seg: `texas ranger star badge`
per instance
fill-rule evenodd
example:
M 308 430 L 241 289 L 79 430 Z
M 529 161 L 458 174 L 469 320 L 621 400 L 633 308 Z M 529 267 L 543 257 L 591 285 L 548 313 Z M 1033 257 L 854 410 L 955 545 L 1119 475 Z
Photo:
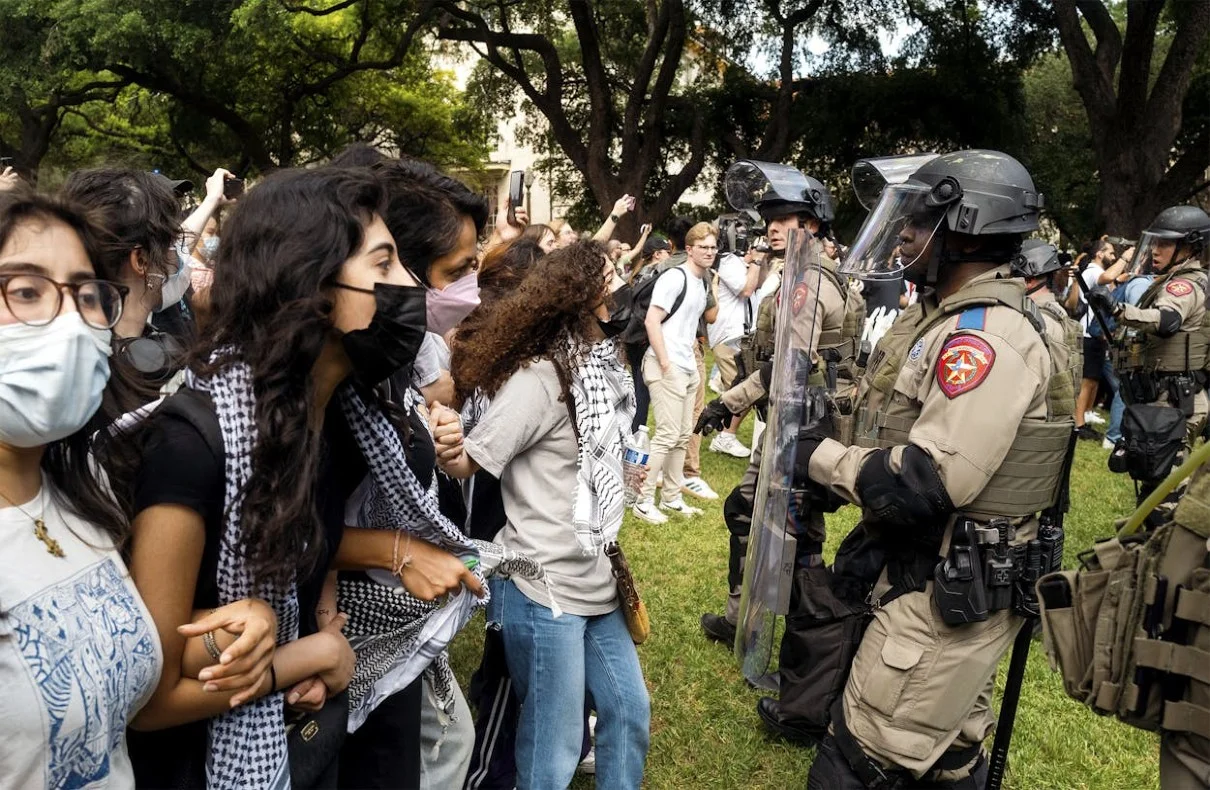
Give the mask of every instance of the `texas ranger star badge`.
M 1193 290 L 1193 286 L 1187 281 L 1181 279 L 1177 279 L 1169 282 L 1166 286 L 1165 290 L 1170 294 L 1177 297 L 1182 297 L 1190 294 Z
M 938 385 L 946 396 L 952 399 L 979 386 L 987 376 L 993 365 L 995 358 L 995 352 L 986 341 L 972 335 L 962 334 L 951 337 L 944 346 L 938 360 L 936 373 Z

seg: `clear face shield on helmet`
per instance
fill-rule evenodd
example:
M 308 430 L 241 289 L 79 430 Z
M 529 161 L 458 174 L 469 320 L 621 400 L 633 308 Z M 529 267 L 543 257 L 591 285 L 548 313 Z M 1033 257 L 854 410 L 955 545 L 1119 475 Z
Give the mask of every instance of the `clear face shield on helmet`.
M 854 191 L 859 202 L 868 211 L 875 207 L 886 185 L 902 184 L 915 172 L 939 155 L 934 153 L 908 155 L 877 157 L 859 160 L 853 167 L 851 175 Z
M 724 175 L 724 191 L 729 204 L 737 211 L 754 211 L 759 202 L 773 199 L 800 201 L 804 199 L 804 192 L 809 186 L 807 180 L 800 171 L 790 166 L 774 163 L 741 160 L 730 166 Z
M 1169 231 L 1144 231 L 1134 249 L 1132 258 L 1124 271 L 1132 276 L 1145 275 L 1153 275 L 1164 272 L 1177 261 L 1178 256 L 1189 251 L 1181 251 L 1183 235 Z
M 896 279 L 907 269 L 923 260 L 945 217 L 949 204 L 939 202 L 933 198 L 933 190 L 923 185 L 907 183 L 885 185 L 876 205 L 863 224 L 856 240 L 838 268 L 841 273 L 869 280 Z

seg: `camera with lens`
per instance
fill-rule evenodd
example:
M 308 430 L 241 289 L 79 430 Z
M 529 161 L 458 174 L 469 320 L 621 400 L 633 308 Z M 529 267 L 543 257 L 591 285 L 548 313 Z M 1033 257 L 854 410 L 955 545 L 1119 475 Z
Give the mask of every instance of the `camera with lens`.
M 725 214 L 719 217 L 717 222 L 718 230 L 719 258 L 727 254 L 742 256 L 746 255 L 759 231 L 755 228 L 753 219 L 746 213 Z

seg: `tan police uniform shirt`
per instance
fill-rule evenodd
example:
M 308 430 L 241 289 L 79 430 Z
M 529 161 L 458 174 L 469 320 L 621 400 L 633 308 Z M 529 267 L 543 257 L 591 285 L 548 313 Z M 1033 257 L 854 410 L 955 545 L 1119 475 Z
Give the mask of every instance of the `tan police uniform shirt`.
M 797 349 L 809 349 L 815 360 L 820 336 L 827 329 L 839 333 L 843 324 L 845 309 L 845 296 L 830 279 L 816 268 L 823 254 L 820 240 L 812 238 L 809 243 L 809 254 L 813 257 L 801 281 L 797 283 L 792 291 L 791 347 Z M 720 396 L 723 403 L 733 414 L 742 414 L 767 395 L 758 371 Z M 818 290 L 816 299 L 811 292 Z
M 951 316 L 931 329 L 909 353 L 895 381 L 893 396 L 921 403 L 920 416 L 910 431 L 910 442 L 927 451 L 935 464 L 953 504 L 959 509 L 974 500 L 1003 461 L 1024 418 L 1046 419 L 1046 397 L 1051 367 L 1049 352 L 1038 332 L 1021 313 L 998 304 L 986 308 L 984 328 L 957 330 L 961 315 Z M 857 474 L 872 449 L 846 446 L 829 439 L 822 442 L 810 460 L 810 476 L 855 503 L 861 504 L 856 488 Z M 927 309 L 936 309 L 935 297 L 929 296 L 900 315 L 896 322 L 920 321 Z M 1009 276 L 1009 266 L 1001 266 L 971 281 Z M 891 469 L 898 471 L 904 447 L 891 450 Z M 866 407 L 876 411 L 882 405 L 870 402 Z M 964 347 L 961 338 L 975 338 Z

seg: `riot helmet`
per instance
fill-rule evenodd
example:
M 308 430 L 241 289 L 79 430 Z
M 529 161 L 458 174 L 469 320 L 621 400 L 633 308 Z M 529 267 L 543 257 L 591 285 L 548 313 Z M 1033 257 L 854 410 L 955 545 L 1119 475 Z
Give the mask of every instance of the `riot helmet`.
M 937 157 L 935 153 L 877 157 L 859 160 L 850 171 L 855 194 L 860 204 L 868 211 L 874 209 L 885 187 L 889 184 L 901 184 L 924 165 Z
M 1059 270 L 1062 266 L 1058 251 L 1052 244 L 1040 239 L 1027 239 L 1021 244 L 1021 249 L 1013 259 L 1012 264 L 1012 275 L 1028 279 L 1043 278 Z
M 983 250 L 969 258 L 981 262 L 1007 262 L 1017 250 L 1019 235 L 1037 230 L 1043 199 L 1026 168 L 1011 156 L 991 150 L 968 150 L 938 156 L 925 163 L 900 184 L 886 183 L 841 268 L 843 272 L 870 279 L 895 278 L 917 263 L 927 264 L 927 283 L 934 283 L 940 265 L 965 261 L 969 256 L 946 246 L 946 236 L 953 233 L 1001 241 L 1000 250 Z
M 1199 207 L 1187 205 L 1171 206 L 1160 212 L 1141 236 L 1129 272 L 1137 274 L 1143 274 L 1166 270 L 1170 266 L 1204 253 L 1210 241 L 1210 216 Z
M 819 181 L 788 165 L 750 160 L 740 160 L 729 167 L 724 178 L 724 189 L 728 202 L 737 211 L 754 210 L 766 221 L 794 214 L 805 214 L 819 221 L 825 229 L 835 218 L 834 202 L 827 188 Z

